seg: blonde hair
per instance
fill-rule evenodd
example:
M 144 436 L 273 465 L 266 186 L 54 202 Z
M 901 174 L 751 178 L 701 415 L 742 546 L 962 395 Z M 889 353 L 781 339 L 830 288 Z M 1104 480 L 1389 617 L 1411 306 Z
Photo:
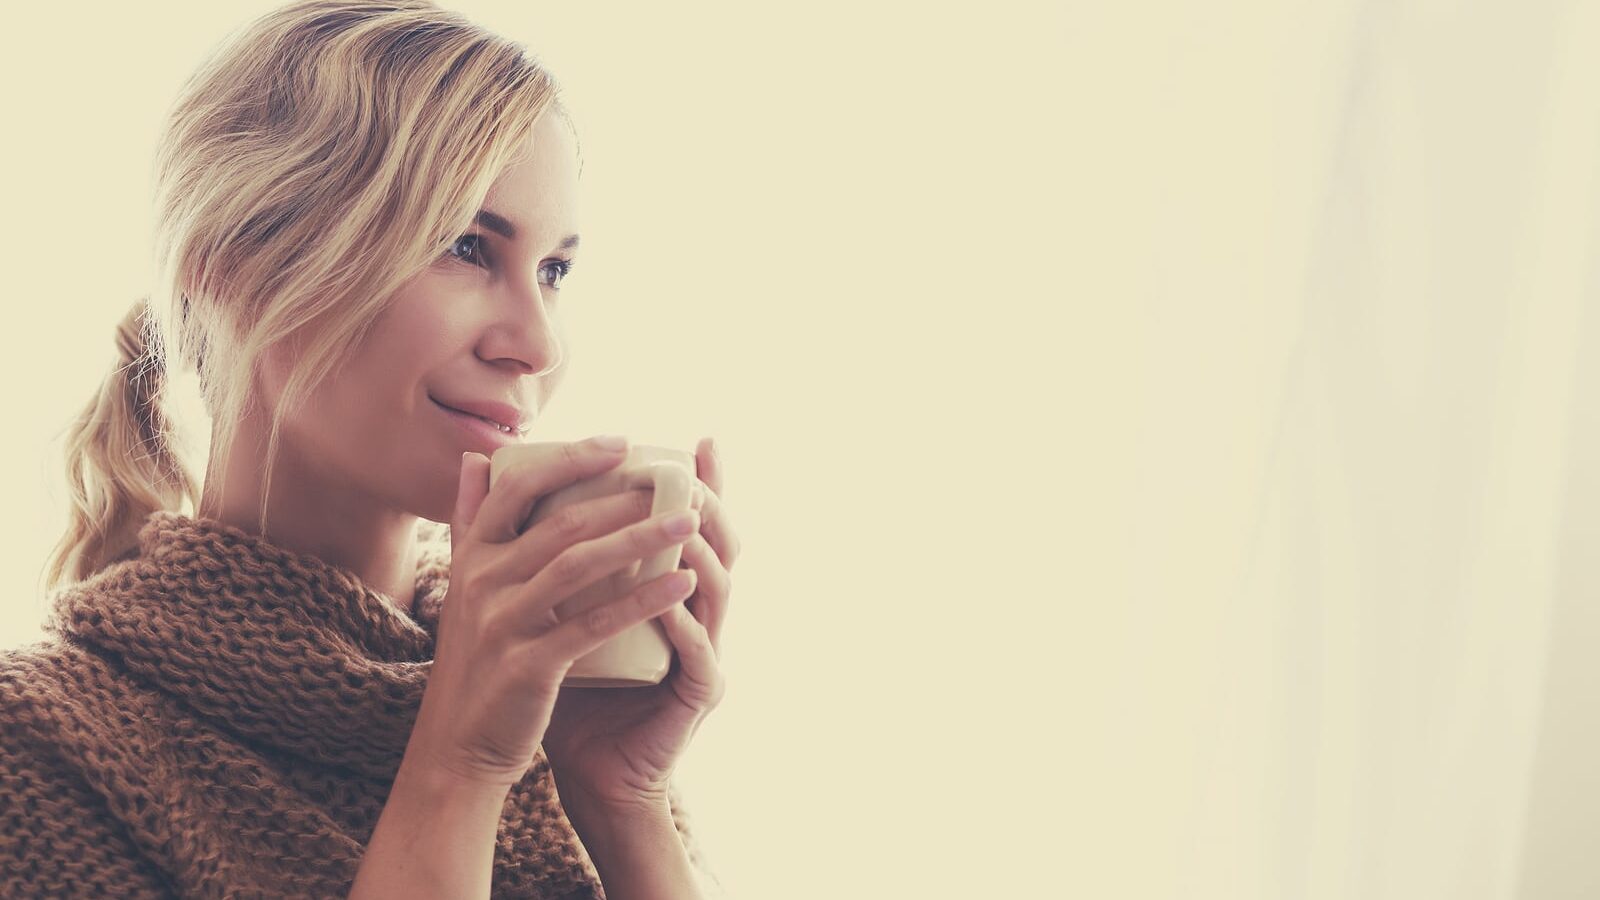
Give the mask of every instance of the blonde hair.
M 198 486 L 181 458 L 172 419 L 162 408 L 164 377 L 174 371 L 195 372 L 205 409 L 216 424 L 211 459 L 227 459 L 239 420 L 254 401 L 263 353 L 291 341 L 295 363 L 271 416 L 259 530 L 266 534 L 266 501 L 283 418 L 335 371 L 396 292 L 469 229 L 499 171 L 523 157 L 536 122 L 551 108 L 572 128 L 555 80 L 524 48 L 426 0 L 300 0 L 271 11 L 229 37 L 181 87 L 155 152 L 155 279 L 151 295 L 135 304 L 116 330 L 120 358 L 95 396 L 69 427 L 64 449 L 72 504 L 68 528 L 47 562 L 46 590 L 87 577 L 132 551 L 149 512 L 199 505 Z

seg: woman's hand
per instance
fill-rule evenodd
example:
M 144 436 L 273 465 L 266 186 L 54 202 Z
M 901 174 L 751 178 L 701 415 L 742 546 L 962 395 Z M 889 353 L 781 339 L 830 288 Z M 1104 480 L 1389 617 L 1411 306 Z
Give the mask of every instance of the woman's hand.
M 699 726 L 724 695 L 724 680 L 719 667 L 721 629 L 726 617 L 731 589 L 730 570 L 741 548 L 720 499 L 724 472 L 709 439 L 702 439 L 696 451 L 697 475 L 705 487 L 699 531 L 685 542 L 680 567 L 694 570 L 698 577 L 695 593 L 660 615 L 676 654 L 671 668 L 661 684 L 632 688 L 561 688 L 543 742 L 564 806 L 609 809 L 659 808 L 666 802 L 668 779 Z
M 435 657 L 406 755 L 460 777 L 495 785 L 515 785 L 532 765 L 565 676 L 574 661 L 629 628 L 654 618 L 691 594 L 692 577 L 675 587 L 679 571 L 640 585 L 632 592 L 563 622 L 554 610 L 560 603 L 612 573 L 688 538 L 663 529 L 671 514 L 638 519 L 635 499 L 622 495 L 595 499 L 544 519 L 520 534 L 518 529 L 537 500 L 554 490 L 614 468 L 625 459 L 622 449 L 607 450 L 594 441 L 550 445 L 544 458 L 526 461 L 506 471 L 490 490 L 488 457 L 473 452 L 464 456 L 451 528 L 452 575 L 441 615 Z M 690 537 L 698 526 L 698 515 L 689 515 Z

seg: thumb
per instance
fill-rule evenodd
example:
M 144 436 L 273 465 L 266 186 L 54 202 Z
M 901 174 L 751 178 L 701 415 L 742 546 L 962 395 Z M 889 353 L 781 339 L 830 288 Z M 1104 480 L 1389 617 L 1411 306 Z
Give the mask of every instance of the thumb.
M 463 453 L 458 484 L 458 492 L 450 524 L 452 547 L 457 547 L 465 537 L 489 491 L 488 481 L 489 459 L 481 454 L 469 451 Z

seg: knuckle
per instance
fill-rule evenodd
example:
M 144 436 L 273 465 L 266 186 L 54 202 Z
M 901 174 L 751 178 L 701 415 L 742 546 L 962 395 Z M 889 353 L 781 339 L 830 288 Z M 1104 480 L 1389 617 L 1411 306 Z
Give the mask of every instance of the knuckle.
M 500 611 L 492 625 L 492 634 L 502 635 L 504 640 L 509 641 L 518 635 L 538 635 L 549 631 L 560 624 L 558 616 L 553 608 L 548 608 L 529 610 L 525 602 Z
M 576 465 L 582 463 L 584 456 L 582 445 L 570 442 L 563 445 L 561 451 L 565 462 L 571 465 Z
M 578 581 L 583 575 L 587 567 L 585 560 L 572 547 L 558 555 L 549 565 L 551 576 L 558 584 L 567 585 Z
M 586 523 L 586 518 L 580 508 L 575 505 L 569 505 L 562 508 L 551 516 L 551 526 L 557 535 L 564 537 L 571 537 L 583 533 Z
M 459 558 L 452 561 L 452 573 L 449 586 L 450 592 L 456 596 L 465 598 L 467 602 L 475 602 L 483 593 L 483 577 L 481 573 L 475 570 L 469 571 L 468 567 L 460 564 Z
M 597 637 L 603 636 L 609 633 L 616 618 L 616 613 L 611 604 L 604 604 L 587 611 L 581 618 L 582 627 L 589 635 Z
M 543 609 L 532 617 L 533 626 L 541 633 L 553 630 L 561 624 L 561 620 L 556 610 L 552 607 Z
M 503 652 L 509 644 L 508 638 L 513 633 L 510 625 L 508 611 L 503 608 L 485 612 L 479 621 L 476 634 L 480 652 L 487 653 Z

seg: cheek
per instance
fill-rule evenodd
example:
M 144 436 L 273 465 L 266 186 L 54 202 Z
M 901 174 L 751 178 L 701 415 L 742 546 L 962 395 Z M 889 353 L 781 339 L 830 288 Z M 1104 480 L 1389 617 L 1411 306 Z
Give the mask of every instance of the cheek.
M 413 422 L 424 411 L 417 408 L 424 398 L 416 376 L 406 361 L 415 364 L 415 353 L 385 352 L 371 344 L 368 348 L 338 368 L 306 401 L 301 410 L 291 410 L 285 428 L 291 423 L 304 446 L 314 453 L 339 459 L 341 470 L 353 461 L 369 460 L 372 466 L 387 468 L 386 459 L 414 428 Z
M 342 484 L 404 508 L 413 508 L 424 502 L 411 495 L 431 493 L 429 471 L 439 470 L 441 483 L 447 480 L 437 423 L 432 420 L 427 398 L 414 381 L 361 382 L 344 378 L 326 403 L 308 411 L 300 426 L 304 433 L 302 444 L 317 459 L 311 464 L 335 484 Z M 408 387 L 416 388 L 414 398 L 407 393 Z

